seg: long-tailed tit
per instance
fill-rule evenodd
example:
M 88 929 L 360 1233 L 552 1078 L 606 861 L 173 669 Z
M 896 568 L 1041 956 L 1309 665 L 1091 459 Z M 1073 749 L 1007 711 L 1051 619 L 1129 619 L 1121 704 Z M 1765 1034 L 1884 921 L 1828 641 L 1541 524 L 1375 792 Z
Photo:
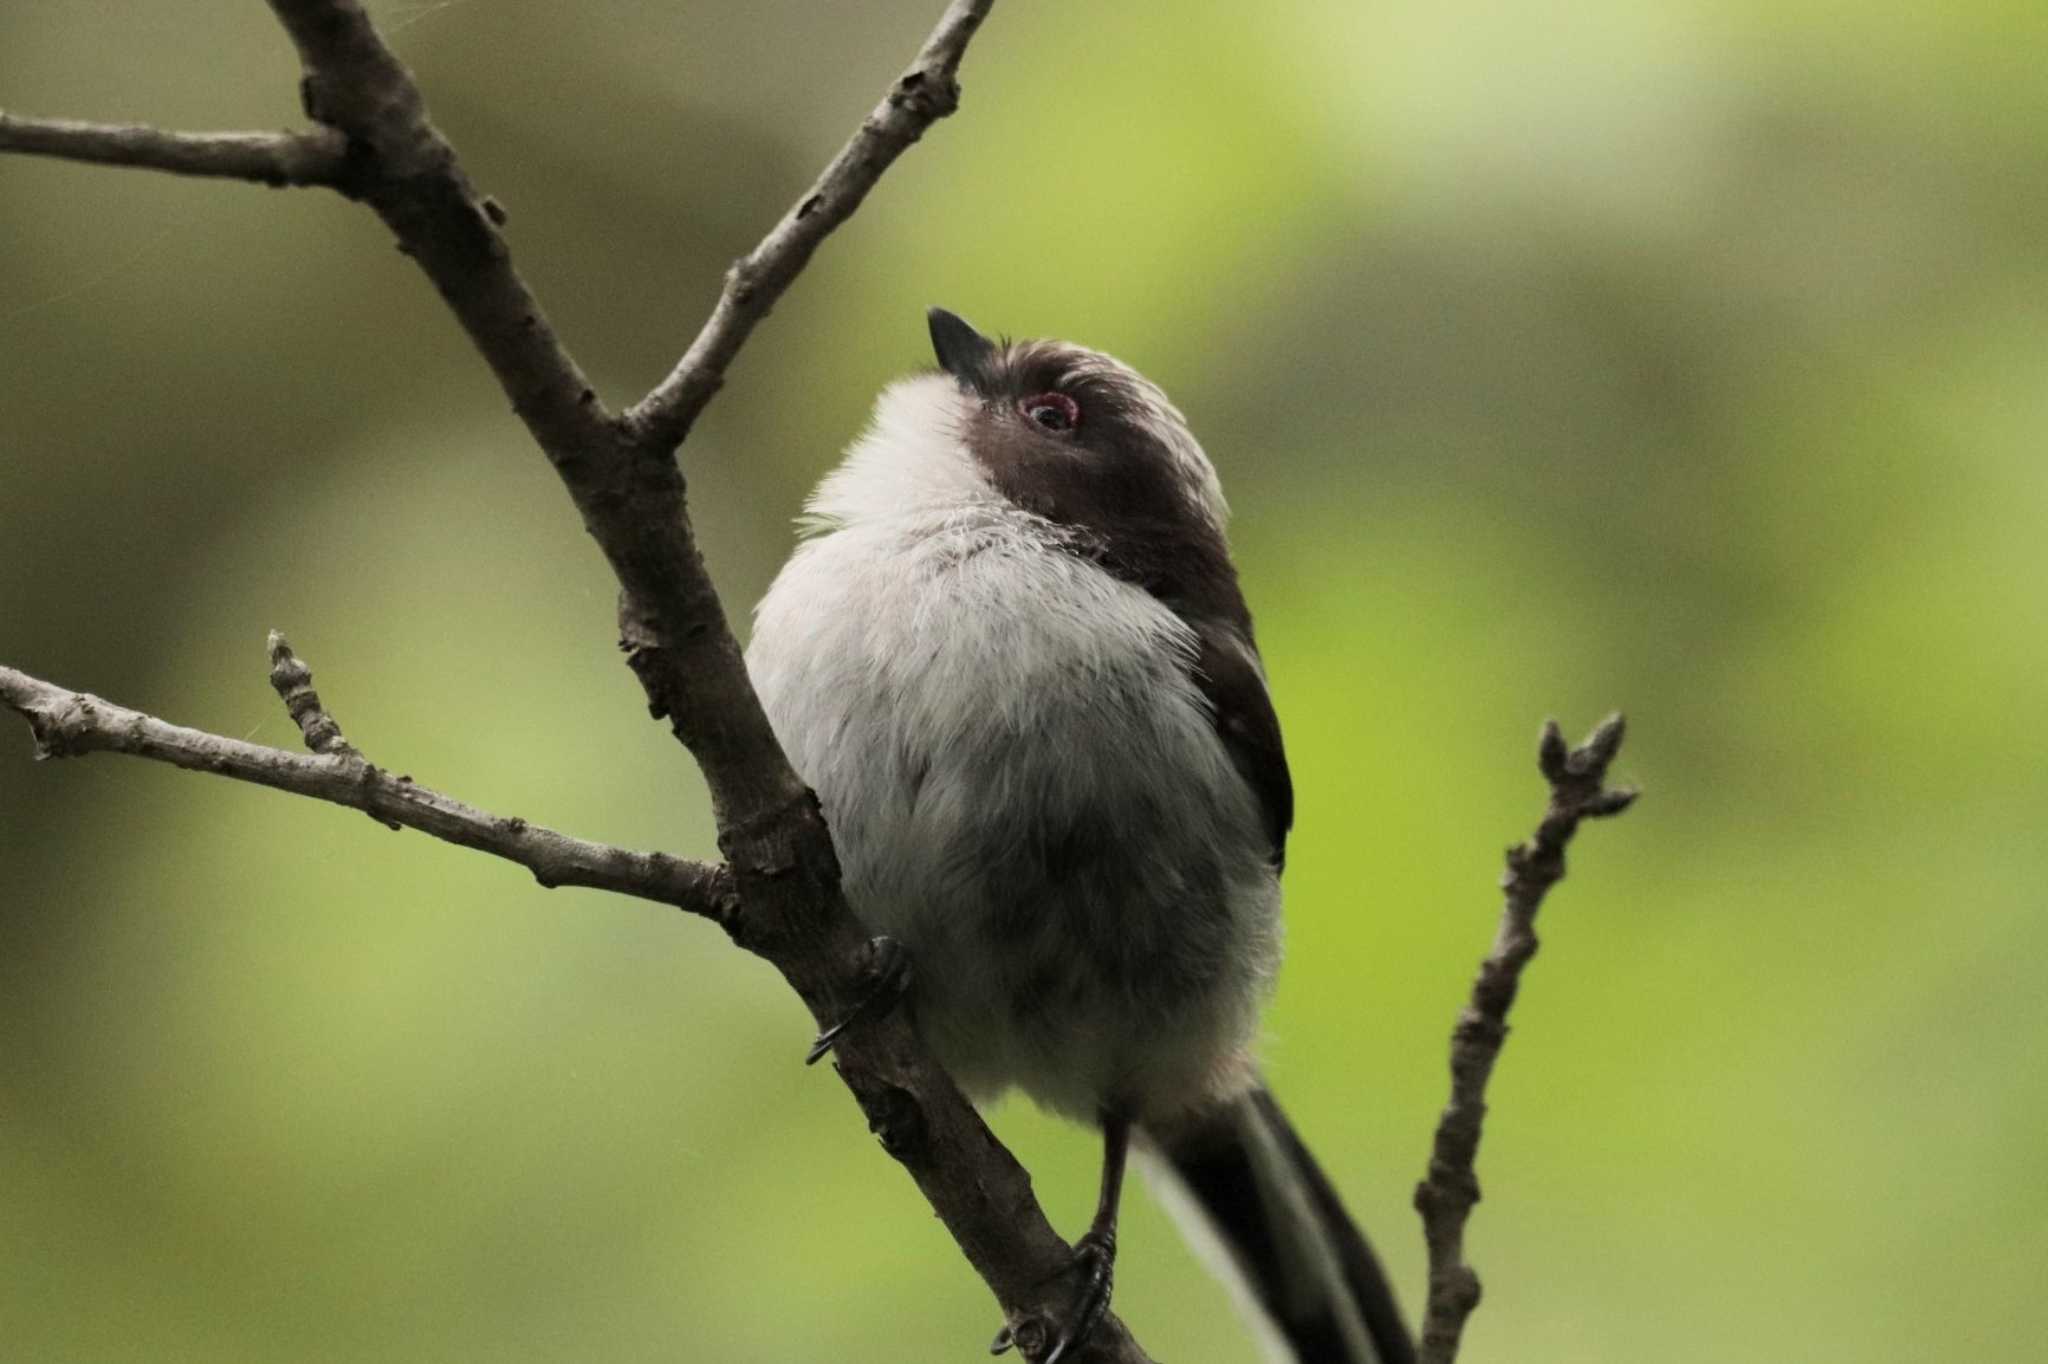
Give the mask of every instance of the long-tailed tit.
M 823 805 L 854 911 L 908 954 L 915 1025 L 967 1093 L 985 1099 L 1011 1087 L 1105 1133 L 1101 1200 L 1079 1245 L 1083 1289 L 1043 1356 L 1065 1356 L 1107 1309 L 1122 1174 L 1133 1133 L 1155 1150 L 1219 1240 L 1286 1354 L 1307 1364 L 1407 1364 L 1414 1351 L 1381 1268 L 1260 1079 L 1251 1046 L 1280 955 L 1280 876 L 1294 800 L 1279 727 L 1225 537 L 1226 508 L 1216 473 L 1181 414 L 1155 385 L 1109 356 L 1065 342 L 997 343 L 936 308 L 929 316 L 939 370 L 898 381 L 880 396 L 872 424 L 810 498 L 805 537 L 759 607 L 747 663 L 780 741 Z

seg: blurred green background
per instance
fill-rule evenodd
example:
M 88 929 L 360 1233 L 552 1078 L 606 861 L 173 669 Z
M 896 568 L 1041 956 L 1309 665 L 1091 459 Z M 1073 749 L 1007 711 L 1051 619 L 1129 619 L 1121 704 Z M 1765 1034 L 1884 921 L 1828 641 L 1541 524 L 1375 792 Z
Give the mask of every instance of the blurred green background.
M 1576 847 L 1494 1087 L 1470 1250 L 1488 1285 L 1466 1356 L 1474 1361 L 2037 1360 L 2048 1262 L 2048 913 L 2048 534 L 2047 7 L 1715 3 L 1011 4 L 969 54 L 964 110 L 908 155 L 762 328 L 685 452 L 702 541 L 737 620 L 790 547 L 790 519 L 887 379 L 927 362 L 922 309 L 941 302 L 993 330 L 1077 338 L 1133 360 L 1181 401 L 1221 469 L 1301 796 L 1288 876 L 1291 948 L 1265 1044 L 1272 1080 L 1418 1304 L 1421 1242 L 1407 1199 L 1445 1090 L 1445 1034 L 1495 922 L 1497 857 L 1540 810 L 1532 740 L 1546 713 L 1577 734 L 1618 705 L 1635 725 L 1621 770 L 1648 798 Z M 17 724 L 0 760 L 0 1332 L 20 1360 L 971 1360 L 998 1323 L 991 1302 L 833 1079 L 798 1064 L 811 1027 L 783 985 L 700 921 L 583 891 L 540 892 L 518 870 L 326 807 L 118 757 L 35 767 Z M 711 852 L 702 786 L 614 654 L 611 581 L 544 464 L 427 286 L 367 213 L 331 197 L 0 157 L 0 661 L 183 722 L 293 748 L 297 734 L 264 683 L 263 632 L 289 631 L 349 734 L 376 759 L 492 809 L 634 846 Z M 507 205 L 517 259 L 612 403 L 664 373 L 713 300 L 721 271 L 799 193 L 921 41 L 938 3 L 375 3 L 480 185 Z M 294 59 L 260 5 L 69 2 L 0 7 L 0 105 L 27 112 L 222 128 L 296 123 Z M 1163 1360 L 1250 1360 L 1252 1343 L 1149 1198 L 1127 1220 L 1117 1306 Z M 1093 1198 L 1095 1139 L 1011 1103 L 993 1114 L 1060 1226 L 1077 1233 Z

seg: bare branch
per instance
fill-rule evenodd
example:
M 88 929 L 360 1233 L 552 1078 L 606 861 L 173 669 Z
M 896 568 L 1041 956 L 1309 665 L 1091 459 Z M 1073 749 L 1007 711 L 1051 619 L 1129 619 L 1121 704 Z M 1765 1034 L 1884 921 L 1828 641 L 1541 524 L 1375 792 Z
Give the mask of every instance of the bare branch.
M 994 0 L 953 0 L 917 57 L 803 197 L 784 216 L 754 250 L 731 266 L 715 310 L 672 372 L 625 416 L 630 426 L 669 446 L 683 441 L 695 419 L 723 383 L 724 373 L 757 323 L 766 316 L 824 239 L 853 213 L 890 165 L 936 121 L 956 111 L 960 94 L 956 75 L 969 43 Z
M 1436 1129 L 1427 1176 L 1415 1189 L 1414 1202 L 1423 1222 L 1429 1257 L 1429 1289 L 1418 1354 L 1419 1364 L 1451 1364 L 1457 1354 L 1464 1323 L 1480 1301 L 1480 1279 L 1463 1258 L 1463 1228 L 1481 1194 L 1474 1167 L 1485 1113 L 1484 1090 L 1508 1033 L 1506 1017 L 1516 995 L 1521 973 L 1539 948 L 1533 922 L 1544 896 L 1565 874 L 1564 850 L 1582 819 L 1616 815 L 1629 806 L 1638 794 L 1632 789 L 1603 790 L 1606 772 L 1625 735 L 1623 717 L 1617 713 L 1604 721 L 1578 750 L 1569 750 L 1555 721 L 1547 722 L 1539 746 L 1539 767 L 1551 786 L 1550 802 L 1534 836 L 1506 853 L 1505 902 L 1496 940 L 1481 966 L 1469 1000 L 1454 1028 L 1451 1047 L 1452 1095 Z
M 27 719 L 36 741 L 38 758 L 68 757 L 99 751 L 132 754 L 194 771 L 209 772 L 356 809 L 396 827 L 409 827 L 448 842 L 488 853 L 525 866 L 542 886 L 583 886 L 668 904 L 726 924 L 738 906 L 731 875 L 724 867 L 589 842 L 513 818 L 495 816 L 365 762 L 353 752 L 306 756 L 183 727 L 0 666 L 0 700 Z
M 177 132 L 140 124 L 104 124 L 61 119 L 23 117 L 0 111 L 0 152 L 16 152 L 82 162 L 150 169 L 186 175 L 247 180 L 273 186 L 338 186 L 345 175 L 346 140 L 327 128 L 298 132 Z

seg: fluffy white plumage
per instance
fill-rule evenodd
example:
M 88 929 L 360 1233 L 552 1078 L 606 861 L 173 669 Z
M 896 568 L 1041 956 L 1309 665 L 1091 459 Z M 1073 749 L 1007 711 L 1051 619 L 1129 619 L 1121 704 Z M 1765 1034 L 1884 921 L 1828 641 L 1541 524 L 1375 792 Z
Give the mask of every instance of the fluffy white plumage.
M 962 440 L 971 399 L 945 374 L 906 379 L 881 395 L 872 425 L 810 499 L 805 538 L 758 608 L 748 665 L 779 738 L 821 800 L 842 856 L 849 901 L 872 929 L 899 938 L 914 961 L 918 1025 L 951 1074 L 977 1096 L 1017 1085 L 1047 1107 L 1090 1121 L 1113 1104 L 1145 1124 L 1232 1096 L 1256 1081 L 1247 1050 L 1279 950 L 1279 887 L 1257 801 L 1218 738 L 1208 705 L 1189 675 L 1196 642 L 1187 626 L 1160 601 L 1062 546 L 1070 531 L 1015 506 L 998 492 Z M 1158 422 L 1220 526 L 1222 498 L 1209 463 L 1162 395 Z

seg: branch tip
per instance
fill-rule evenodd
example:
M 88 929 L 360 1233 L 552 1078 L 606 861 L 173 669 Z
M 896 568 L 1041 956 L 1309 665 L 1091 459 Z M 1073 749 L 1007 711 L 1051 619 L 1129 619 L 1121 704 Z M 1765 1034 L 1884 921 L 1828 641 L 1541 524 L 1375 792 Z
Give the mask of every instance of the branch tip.
M 1582 807 L 1582 814 L 1588 818 L 1604 818 L 1622 813 L 1636 801 L 1640 793 L 1637 789 L 1624 787 L 1602 792 Z
M 1554 784 L 1563 779 L 1570 752 L 1558 722 L 1553 718 L 1545 722 L 1539 741 L 1539 769 L 1546 778 Z
M 1598 780 L 1619 751 L 1625 734 L 1626 724 L 1624 715 L 1620 712 L 1613 712 L 1596 727 L 1579 750 L 1572 755 L 1571 767 L 1576 772 Z

